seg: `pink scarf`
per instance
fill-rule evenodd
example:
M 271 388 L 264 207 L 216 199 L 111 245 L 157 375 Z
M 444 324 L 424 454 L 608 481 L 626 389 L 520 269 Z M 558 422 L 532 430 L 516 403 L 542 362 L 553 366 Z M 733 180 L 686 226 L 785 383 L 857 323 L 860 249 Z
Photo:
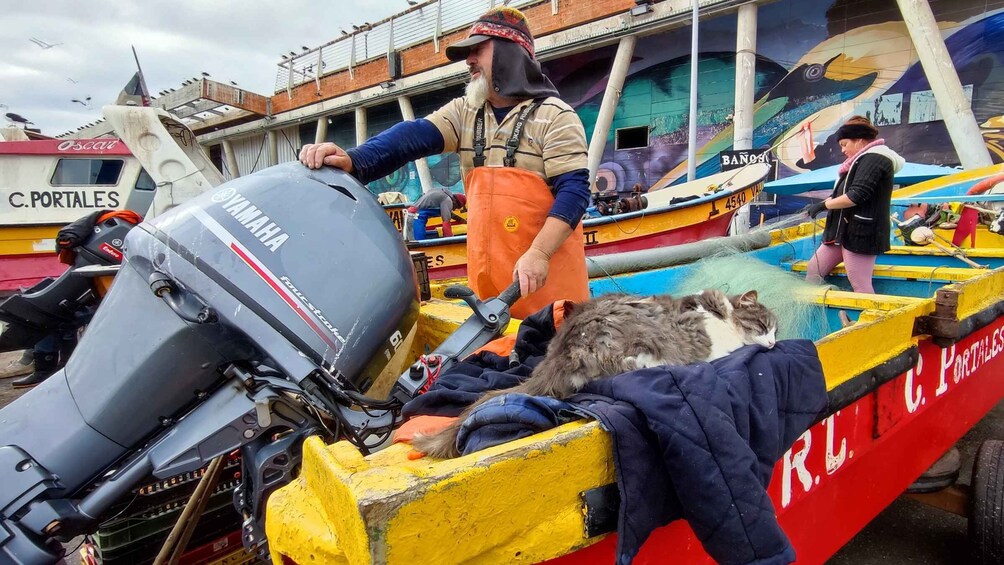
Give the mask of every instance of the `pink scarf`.
M 846 159 L 841 165 L 838 173 L 840 176 L 844 175 L 849 171 L 855 160 L 865 152 L 874 147 L 885 144 L 885 140 L 880 138 L 873 141 L 867 145 L 854 155 Z

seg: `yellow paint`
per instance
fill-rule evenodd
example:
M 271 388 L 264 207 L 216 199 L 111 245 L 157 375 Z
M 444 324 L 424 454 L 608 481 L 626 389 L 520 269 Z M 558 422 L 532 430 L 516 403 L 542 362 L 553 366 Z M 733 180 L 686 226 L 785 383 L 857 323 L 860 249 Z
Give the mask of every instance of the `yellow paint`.
M 1004 172 L 1004 164 L 993 165 L 993 166 L 969 170 L 919 183 L 894 191 L 892 195 L 892 199 L 903 199 L 915 196 L 920 196 L 925 195 L 934 189 L 938 189 L 964 182 L 983 179 Z
M 929 314 L 935 310 L 933 300 L 928 299 L 888 310 L 882 316 L 873 311 L 866 319 L 822 338 L 816 343 L 828 390 L 830 390 L 863 372 L 895 357 L 915 344 L 917 339 L 913 336 L 914 319 L 918 316 Z
M 962 320 L 980 312 L 1004 299 L 1004 268 L 991 271 L 981 271 L 978 275 L 966 281 L 942 287 L 942 290 L 948 292 L 955 291 L 959 292 L 956 318 Z
M 978 263 L 983 259 L 995 259 L 1004 258 L 1004 239 L 996 235 L 989 232 L 983 231 L 983 235 L 987 238 L 985 245 L 981 245 L 981 234 L 978 230 L 977 244 L 976 248 L 965 250 L 966 256 Z M 890 255 L 907 256 L 930 256 L 945 257 L 946 255 L 944 251 L 934 246 L 914 247 L 916 246 L 893 246 L 886 254 Z M 1002 239 L 999 245 L 992 245 L 994 237 Z
M 304 444 L 303 476 L 273 495 L 268 501 L 266 530 L 275 562 L 284 554 L 299 563 L 454 563 L 458 562 L 533 563 L 567 553 L 599 540 L 585 538 L 580 492 L 615 481 L 609 436 L 595 423 L 574 422 L 538 435 L 453 460 L 406 460 L 407 447 L 399 444 L 364 459 L 346 442 L 325 446 L 315 437 Z M 571 481 L 566 470 L 577 469 Z
M 8 226 L 0 228 L 0 256 L 11 255 L 42 254 L 55 254 L 55 248 L 54 244 L 56 235 L 61 226 L 34 226 L 20 227 Z
M 917 304 L 929 300 L 929 298 L 922 298 L 890 295 L 864 294 L 823 287 L 815 287 L 800 291 L 799 298 L 805 300 L 832 307 L 847 309 L 864 310 L 868 309 L 886 311 L 893 310 L 903 307 Z
M 922 280 L 953 281 L 962 281 L 979 275 L 982 271 L 960 267 L 932 267 L 885 265 L 876 265 L 873 276 L 880 277 Z M 792 272 L 805 272 L 807 267 L 807 261 L 799 261 L 792 264 Z M 847 274 L 842 264 L 833 270 L 832 274 Z

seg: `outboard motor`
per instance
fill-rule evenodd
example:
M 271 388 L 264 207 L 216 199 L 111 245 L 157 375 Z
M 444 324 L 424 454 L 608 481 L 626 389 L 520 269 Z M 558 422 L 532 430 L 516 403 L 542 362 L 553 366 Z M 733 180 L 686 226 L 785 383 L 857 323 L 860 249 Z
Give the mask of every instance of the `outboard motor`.
M 132 213 L 109 211 L 104 214 L 95 213 L 66 226 L 60 233 L 75 229 L 88 235 L 82 241 L 64 250 L 66 257 L 61 253 L 60 258 L 71 266 L 58 278 L 46 278 L 28 289 L 12 296 L 0 303 L 0 319 L 7 324 L 0 337 L 0 351 L 11 351 L 31 348 L 42 338 L 63 327 L 76 328 L 78 315 L 95 304 L 107 288 L 105 281 L 115 274 L 123 257 L 122 247 L 127 234 L 140 219 Z
M 251 548 L 262 544 L 264 501 L 268 493 L 289 481 L 299 462 L 299 448 L 306 435 L 319 433 L 330 439 L 346 437 L 365 450 L 381 438 L 373 435 L 391 427 L 375 413 L 351 409 L 379 379 L 401 374 L 392 364 L 416 326 L 419 306 L 413 265 L 401 238 L 373 196 L 351 176 L 333 169 L 311 171 L 294 162 L 231 181 L 130 231 L 125 243 L 126 259 L 67 366 L 0 412 L 0 563 L 53 563 L 63 554 L 59 541 L 94 529 L 105 511 L 134 486 L 148 477 L 164 478 L 200 468 L 218 456 L 240 448 L 244 469 L 235 502 L 245 518 L 244 541 Z

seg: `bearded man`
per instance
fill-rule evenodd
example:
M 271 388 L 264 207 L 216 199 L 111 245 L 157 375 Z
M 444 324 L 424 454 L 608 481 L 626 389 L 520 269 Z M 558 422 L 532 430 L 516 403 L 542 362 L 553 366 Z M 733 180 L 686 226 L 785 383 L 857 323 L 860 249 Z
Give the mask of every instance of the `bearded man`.
M 483 15 L 471 26 L 467 38 L 445 49 L 450 61 L 466 61 L 471 79 L 464 96 L 453 100 L 424 119 L 399 123 L 359 146 L 346 151 L 331 142 L 304 146 L 298 159 L 308 167 L 334 166 L 350 173 L 364 183 L 386 176 L 411 160 L 453 151 L 460 157 L 468 208 L 468 283 L 480 298 L 497 295 L 513 281 L 519 281 L 522 297 L 512 309 L 513 315 L 521 318 L 559 299 L 582 301 L 589 298 L 581 220 L 589 201 L 587 150 L 584 128 L 575 111 L 563 101 L 535 58 L 534 41 L 524 14 L 512 7 L 496 7 Z

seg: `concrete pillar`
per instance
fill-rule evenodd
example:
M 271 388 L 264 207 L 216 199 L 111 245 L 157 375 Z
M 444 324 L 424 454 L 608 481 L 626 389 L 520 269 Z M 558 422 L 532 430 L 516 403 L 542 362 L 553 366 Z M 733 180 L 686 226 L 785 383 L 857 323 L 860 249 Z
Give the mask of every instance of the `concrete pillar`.
M 622 92 L 624 81 L 628 70 L 636 43 L 636 36 L 624 36 L 620 41 L 611 69 L 609 77 L 589 145 L 587 161 L 588 165 L 590 188 L 594 185 L 598 168 L 604 152 L 613 117 Z
M 317 121 L 314 144 L 322 143 L 326 141 L 327 134 L 328 118 L 325 116 L 321 116 Z
M 367 108 L 359 106 L 355 108 L 355 119 L 356 145 L 362 145 L 368 138 L 367 132 L 368 128 L 367 115 Z
M 427 161 L 423 158 L 414 161 L 417 170 L 423 194 L 427 193 L 434 188 L 430 172 Z M 398 99 L 402 114 L 404 119 L 410 121 L 415 119 L 414 111 L 409 97 L 401 95 Z
M 734 149 L 751 149 L 753 137 L 753 108 L 754 104 L 757 21 L 757 7 L 755 3 L 741 5 L 738 12 L 737 40 L 736 49 L 735 106 L 733 117 L 734 143 Z
M 692 0 L 692 26 L 691 59 L 689 116 L 688 141 L 688 182 L 696 179 L 697 158 L 696 154 L 698 107 L 698 87 L 699 31 L 699 5 L 698 0 Z
M 956 70 L 953 65 L 939 28 L 927 0 L 896 0 L 902 15 L 948 131 L 963 167 L 967 169 L 979 168 L 992 165 L 992 161 L 969 102 L 966 98 Z
M 755 91 L 755 76 L 757 21 L 757 4 L 751 3 L 740 6 L 738 14 L 736 53 L 735 100 L 733 118 L 733 129 L 734 135 L 733 150 L 752 149 L 753 143 L 753 128 L 754 124 L 753 111 Z M 734 215 L 730 232 L 735 235 L 749 232 L 750 208 L 748 204 L 741 207 Z
M 222 144 L 223 147 L 228 170 L 229 168 L 230 179 L 238 178 L 240 175 L 238 164 L 232 144 L 230 140 L 223 140 Z
M 273 166 L 278 164 L 278 147 L 277 134 L 276 130 L 268 130 L 266 136 L 267 134 L 268 162 L 268 166 Z

